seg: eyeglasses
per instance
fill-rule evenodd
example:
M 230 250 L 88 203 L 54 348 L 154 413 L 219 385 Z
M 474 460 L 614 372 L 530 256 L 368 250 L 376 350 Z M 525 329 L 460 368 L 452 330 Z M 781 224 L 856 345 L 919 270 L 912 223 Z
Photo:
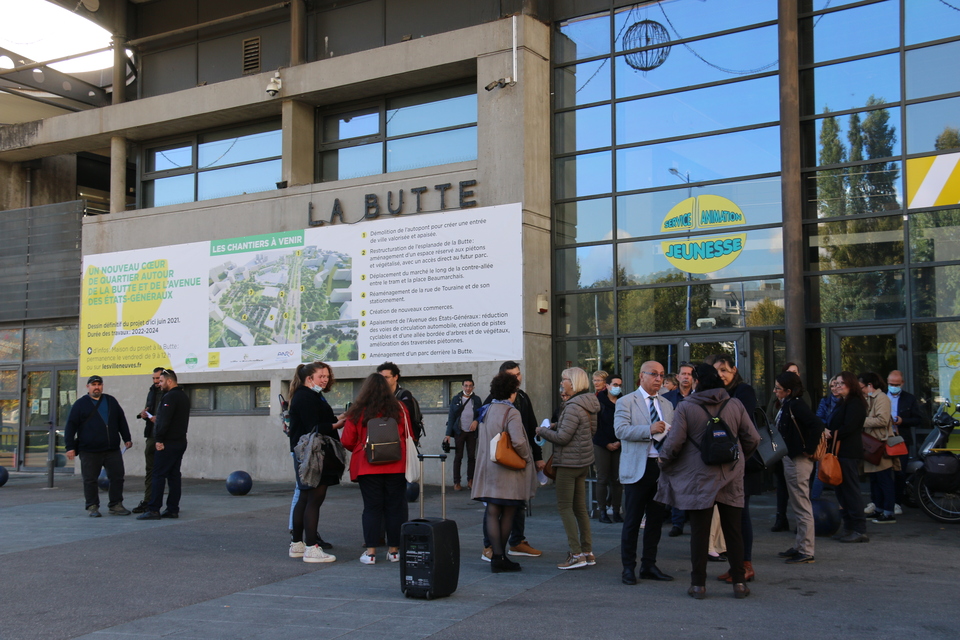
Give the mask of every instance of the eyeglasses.
M 779 392 L 783 392 L 785 390 L 779 385 L 775 385 L 774 390 Z
M 650 376 L 656 378 L 660 378 L 660 379 L 664 378 L 665 374 L 661 372 L 653 372 L 641 371 L 642 374 Z
M 572 382 L 573 381 L 569 378 L 563 377 L 565 378 L 561 378 L 561 381 L 564 382 L 564 381 L 568 382 Z

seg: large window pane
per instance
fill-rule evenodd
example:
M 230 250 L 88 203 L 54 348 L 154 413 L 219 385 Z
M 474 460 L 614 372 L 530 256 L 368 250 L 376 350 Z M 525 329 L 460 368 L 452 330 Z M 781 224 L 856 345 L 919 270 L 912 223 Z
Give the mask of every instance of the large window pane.
M 563 368 L 579 367 L 590 373 L 599 369 L 614 373 L 618 368 L 614 339 L 586 339 L 565 341 L 557 344 L 558 364 Z M 557 386 L 560 380 L 556 380 Z
M 681 331 L 687 327 L 687 318 L 690 318 L 689 329 L 696 329 L 696 319 L 708 317 L 711 301 L 711 286 L 707 284 L 690 284 L 692 285 L 637 290 L 621 291 L 618 295 L 618 328 L 621 333 L 648 333 L 666 331 Z M 674 275 L 660 280 L 664 282 L 684 282 L 683 276 Z
M 557 243 L 561 245 L 609 240 L 612 238 L 612 198 L 600 198 L 596 199 L 569 202 L 555 205 L 556 235 Z
M 717 195 L 730 200 L 736 204 L 744 215 L 746 225 L 761 225 L 782 222 L 781 182 L 779 177 L 701 186 L 683 187 L 678 189 L 620 196 L 617 200 L 617 238 L 626 238 L 660 235 L 662 222 L 673 207 L 687 198 L 705 195 Z
M 944 69 L 954 68 L 960 59 L 960 40 L 950 43 L 908 51 L 905 56 L 906 64 L 906 98 L 911 99 L 960 91 L 960 74 L 954 73 L 944 73 Z M 960 23 L 956 27 L 960 31 Z
M 734 7 L 726 3 L 708 3 L 685 0 L 678 2 L 660 2 L 653 5 L 641 6 L 637 4 L 632 7 L 619 10 L 615 15 L 614 32 L 619 35 L 616 44 L 616 50 L 621 51 L 638 47 L 636 35 L 631 36 L 629 28 L 641 21 L 654 21 L 663 28 L 669 40 L 684 39 L 778 19 L 776 3 L 768 0 L 737 0 Z
M 638 100 L 617 103 L 617 143 L 621 145 L 657 139 L 702 133 L 710 131 L 778 121 L 780 104 L 777 77 L 772 76 L 752 80 Z
M 669 170 L 674 168 L 694 182 L 732 178 L 746 175 L 779 172 L 780 168 L 780 147 L 779 126 L 746 131 L 617 150 L 617 188 L 621 191 L 636 190 L 676 184 L 677 179 Z
M 559 63 L 592 57 L 609 53 L 610 43 L 610 20 L 608 12 L 582 17 L 562 22 L 558 25 L 553 37 L 554 43 L 555 61 Z
M 387 136 L 397 136 L 473 123 L 477 123 L 477 103 L 476 90 L 474 85 L 444 88 L 392 99 L 388 101 L 386 114 Z
M 806 226 L 805 232 L 810 270 L 830 270 L 902 264 L 905 258 L 904 247 L 903 220 L 901 216 L 887 216 L 883 217 L 861 218 L 830 222 Z
M 899 47 L 899 0 L 887 0 L 883 2 L 815 16 L 800 21 L 800 64 L 821 62 L 876 51 Z
M 924 262 L 943 261 L 960 259 L 960 209 L 913 214 L 909 218 L 909 222 L 911 245 L 911 262 Z
M 417 378 L 413 379 L 403 378 L 401 384 L 404 388 L 408 388 L 417 400 L 422 410 L 439 409 L 445 406 L 447 401 L 446 395 L 444 389 L 444 382 L 442 378 Z M 483 393 L 481 390 L 477 393 Z
M 960 265 L 946 265 L 948 266 L 930 267 L 911 270 L 913 289 L 913 313 L 919 317 L 932 317 L 955 316 L 960 315 Z
M 0 372 L 0 394 L 14 394 L 19 395 L 20 390 L 18 382 L 18 369 L 2 369 Z
M 556 284 L 557 290 L 565 290 L 582 289 L 601 286 L 602 287 L 613 286 L 613 254 L 611 245 L 599 245 L 557 251 Z
M 477 131 L 475 126 L 467 128 L 387 141 L 387 168 L 388 172 L 474 160 L 477 160 Z
M 216 398 L 215 405 L 217 411 L 228 412 L 234 412 L 247 411 L 251 409 L 251 390 L 249 385 L 218 385 L 215 389 Z
M 907 153 L 911 154 L 960 148 L 960 97 L 911 105 L 907 106 Z
M 374 107 L 347 113 L 324 117 L 323 141 L 328 143 L 380 134 L 380 112 L 379 108 Z
M 9 471 L 16 468 L 15 454 L 19 441 L 20 401 L 16 399 L 0 400 L 0 466 L 5 466 Z
M 202 200 L 243 194 L 261 192 L 276 189 L 276 183 L 281 180 L 281 159 L 270 161 L 202 172 L 198 174 L 198 199 Z
M 622 98 L 717 81 L 728 80 L 755 73 L 776 71 L 778 58 L 777 27 L 773 26 L 745 31 L 671 47 L 665 60 L 655 68 L 645 71 L 636 69 L 637 60 L 623 55 L 616 57 L 616 97 Z M 701 8 L 706 6 L 702 3 L 696 3 Z
M 48 327 L 26 328 L 25 333 L 25 361 L 46 361 L 77 360 L 79 352 L 79 334 L 77 326 L 60 326 L 56 327 Z
M 611 72 L 612 64 L 608 58 L 555 69 L 555 93 L 554 98 L 555 108 L 563 108 L 609 100 L 611 96 Z
M 887 162 L 819 171 L 807 175 L 804 182 L 806 205 L 805 216 L 809 218 L 825 218 L 849 215 L 862 215 L 900 209 L 902 205 L 901 162 Z
M 161 148 L 149 150 L 147 154 L 146 166 L 145 171 L 149 172 L 160 171 L 183 168 L 187 168 L 193 166 L 193 151 L 192 145 L 187 144 L 166 148 Z
M 960 377 L 957 364 L 960 357 L 957 346 L 960 341 L 960 322 L 913 324 L 913 346 L 914 378 L 918 386 L 913 390 L 919 398 L 926 401 L 925 410 L 929 419 L 936 408 L 931 401 L 935 398 L 942 397 L 950 398 L 954 402 L 960 400 Z
M 809 322 L 851 322 L 873 320 L 900 319 L 905 316 L 905 307 L 903 274 L 901 270 L 824 275 L 807 279 L 809 301 L 808 318 Z
M 900 121 L 900 107 L 890 107 L 841 116 L 831 116 L 801 123 L 801 135 L 805 143 L 802 147 L 803 166 L 818 166 L 889 157 L 899 155 L 901 149 L 898 128 Z
M 879 96 L 889 101 L 898 101 L 900 94 L 899 54 L 894 53 L 875 57 L 819 67 L 801 72 L 801 115 L 811 115 L 857 108 L 867 103 L 871 97 Z
M 22 348 L 22 339 L 23 335 L 21 329 L 0 329 L 0 362 L 18 362 L 21 360 Z
M 322 181 L 332 181 L 379 174 L 383 172 L 383 143 L 372 144 L 346 148 L 334 151 L 329 151 L 322 154 Z
M 558 334 L 566 336 L 585 336 L 605 334 L 613 334 L 614 327 L 613 291 L 557 296 L 557 317 L 560 324 Z
M 960 34 L 960 13 L 957 9 L 958 3 L 953 0 L 906 0 L 905 5 L 905 44 L 910 45 L 944 38 L 953 37 Z
M 157 207 L 195 201 L 195 174 L 190 174 L 158 179 L 144 183 L 145 192 L 144 199 L 146 207 Z
M 198 151 L 199 159 L 197 168 L 202 169 L 252 161 L 270 157 L 279 157 L 281 153 L 281 132 L 278 124 L 270 124 L 271 130 L 240 133 L 234 130 L 201 136 Z M 261 129 L 265 126 L 258 126 L 250 129 Z
M 740 252 L 728 265 L 707 273 L 693 273 L 689 276 L 694 280 L 746 277 L 770 274 L 778 274 L 783 271 L 782 252 L 782 230 L 778 228 L 742 232 L 732 227 L 727 233 L 622 243 L 618 244 L 618 273 L 624 286 L 669 282 L 686 278 L 686 272 L 668 260 L 666 254 L 677 244 L 685 244 L 688 240 L 707 243 L 718 238 L 745 235 Z M 701 255 L 680 263 L 695 268 L 705 260 Z
M 611 143 L 611 105 L 593 107 L 560 113 L 555 116 L 554 143 L 554 153 L 567 153 L 603 147 L 609 147 Z
M 555 198 L 560 199 L 566 199 L 612 192 L 612 178 L 611 151 L 600 152 L 556 159 L 555 164 Z

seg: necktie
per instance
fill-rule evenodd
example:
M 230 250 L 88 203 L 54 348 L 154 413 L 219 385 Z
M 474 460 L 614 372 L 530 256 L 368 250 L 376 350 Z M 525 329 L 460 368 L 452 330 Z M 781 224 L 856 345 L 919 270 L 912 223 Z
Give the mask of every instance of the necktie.
M 654 400 L 654 396 L 648 396 L 649 403 L 650 423 L 652 424 L 661 420 L 657 411 L 656 404 Z

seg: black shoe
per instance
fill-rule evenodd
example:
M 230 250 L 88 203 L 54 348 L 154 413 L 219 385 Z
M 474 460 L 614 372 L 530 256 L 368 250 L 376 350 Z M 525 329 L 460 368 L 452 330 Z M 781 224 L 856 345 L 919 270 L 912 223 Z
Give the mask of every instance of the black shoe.
M 785 515 L 777 513 L 775 522 L 770 532 L 780 532 L 789 531 L 789 526 L 788 521 Z
M 714 562 L 727 562 L 727 557 L 725 553 L 722 553 L 716 556 L 708 554 L 708 560 Z
M 865 534 L 859 533 L 854 531 L 839 539 L 839 542 L 846 543 L 864 543 L 869 542 L 869 537 Z
M 811 555 L 799 554 L 786 560 L 786 564 L 800 564 L 815 563 L 815 558 Z
M 606 512 L 607 511 L 603 511 L 599 518 L 599 522 L 601 523 L 608 524 L 612 524 L 613 522 L 610 517 Z
M 324 541 L 317 532 L 317 544 L 324 550 L 328 550 L 333 549 L 334 544 Z
M 777 553 L 778 557 L 785 558 L 793 558 L 802 555 L 796 548 L 791 547 L 791 548 L 785 551 Z
M 147 504 L 145 501 L 141 501 L 135 508 L 130 511 L 137 514 L 144 513 L 147 509 Z
M 683 528 L 678 526 L 674 525 L 668 534 L 669 537 L 680 537 L 683 533 Z
M 661 581 L 673 581 L 674 578 L 664 573 L 655 565 L 648 566 L 650 567 L 641 568 L 640 575 L 639 573 L 640 578 Z
M 622 517 L 618 511 L 615 511 L 612 517 L 612 521 L 615 523 L 623 523 L 624 521 Z
M 161 514 L 156 511 L 151 511 L 147 510 L 142 514 L 137 517 L 137 520 L 157 520 L 161 519 Z
M 494 555 L 491 561 L 491 573 L 512 572 L 522 571 L 522 566 L 519 564 L 508 559 L 505 555 L 501 554 L 502 555 Z
M 160 515 L 160 518 L 169 519 L 175 519 L 179 518 L 179 512 L 172 512 L 168 510 L 164 510 Z
M 835 540 L 839 541 L 842 537 L 843 538 L 847 536 L 852 532 L 850 530 L 842 529 L 841 531 L 830 537 L 834 540 Z
M 97 518 L 102 517 L 98 506 L 94 505 L 86 509 L 89 517 Z
M 627 585 L 637 585 L 637 579 L 634 570 L 629 568 L 625 568 L 622 572 L 622 582 Z
M 126 509 L 120 502 L 120 504 L 109 507 L 108 511 L 110 515 L 126 516 L 131 514 L 131 511 Z

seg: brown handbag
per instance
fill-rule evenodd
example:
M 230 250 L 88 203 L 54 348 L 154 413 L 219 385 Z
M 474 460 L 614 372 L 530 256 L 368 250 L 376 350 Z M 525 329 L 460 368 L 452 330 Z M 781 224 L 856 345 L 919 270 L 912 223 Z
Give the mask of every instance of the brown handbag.
M 496 463 L 511 469 L 520 470 L 526 467 L 527 461 L 518 454 L 513 447 L 509 432 L 505 429 L 500 433 L 496 446 L 495 458 Z
M 882 441 L 862 431 L 863 459 L 868 462 L 876 466 L 880 465 L 885 452 L 885 443 Z
M 841 485 L 843 478 L 842 470 L 836 454 L 840 440 L 834 436 L 834 444 L 832 452 L 825 452 L 823 456 L 819 462 L 818 477 L 823 483 L 833 486 Z
M 828 440 L 825 432 L 821 432 L 821 437 L 818 445 L 815 451 L 811 457 L 814 461 L 821 461 L 826 454 L 827 450 Z
M 555 469 L 553 465 L 554 456 L 552 454 L 546 462 L 545 466 L 543 470 L 544 474 L 551 480 L 556 480 L 556 473 Z

